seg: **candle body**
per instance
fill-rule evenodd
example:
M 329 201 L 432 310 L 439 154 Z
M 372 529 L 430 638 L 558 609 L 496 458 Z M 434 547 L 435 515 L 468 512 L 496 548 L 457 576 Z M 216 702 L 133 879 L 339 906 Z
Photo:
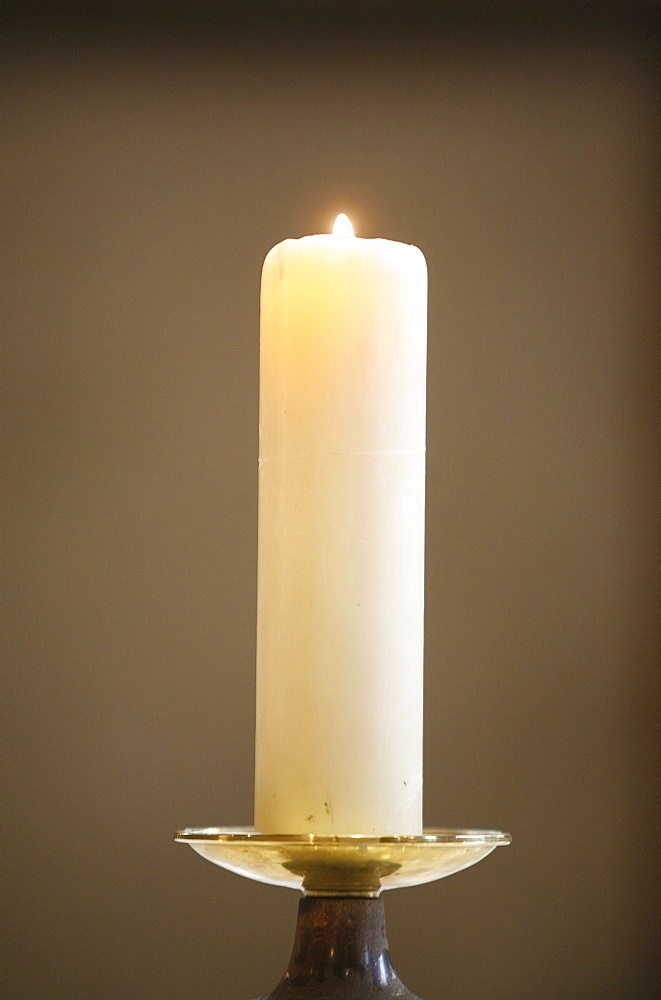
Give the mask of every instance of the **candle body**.
M 422 769 L 425 415 L 427 271 L 419 249 L 392 241 L 317 236 L 285 241 L 268 253 L 262 273 L 260 352 L 260 427 L 255 828 L 262 832 L 337 834 L 419 834 L 422 827 Z

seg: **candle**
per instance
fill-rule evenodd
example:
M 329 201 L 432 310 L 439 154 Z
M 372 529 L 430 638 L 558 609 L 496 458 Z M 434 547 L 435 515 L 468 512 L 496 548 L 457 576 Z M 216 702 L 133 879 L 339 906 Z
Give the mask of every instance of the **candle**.
M 260 338 L 260 425 L 255 829 L 269 833 L 416 835 L 422 830 L 423 609 L 426 334 L 427 274 L 424 257 L 418 248 L 389 240 L 355 238 L 347 216 L 339 216 L 333 233 L 286 240 L 269 251 L 262 272 Z

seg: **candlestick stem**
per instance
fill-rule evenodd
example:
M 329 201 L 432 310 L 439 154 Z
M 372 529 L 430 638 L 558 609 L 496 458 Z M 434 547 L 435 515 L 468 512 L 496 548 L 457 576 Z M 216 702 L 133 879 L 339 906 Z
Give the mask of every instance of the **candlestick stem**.
M 421 1000 L 404 986 L 393 968 L 388 950 L 383 899 L 371 898 L 304 897 L 300 900 L 294 945 L 289 965 L 282 980 L 271 993 L 259 1000 L 339 1000 L 367 1000 L 377 994 L 385 1000 Z

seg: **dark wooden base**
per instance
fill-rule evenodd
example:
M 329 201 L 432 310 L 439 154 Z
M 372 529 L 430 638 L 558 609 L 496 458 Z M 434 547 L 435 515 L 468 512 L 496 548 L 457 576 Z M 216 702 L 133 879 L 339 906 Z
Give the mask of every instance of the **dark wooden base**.
M 295 941 L 289 965 L 282 980 L 271 993 L 257 1000 L 376 1000 L 421 1000 L 402 985 L 391 963 L 386 935 L 384 905 L 381 899 L 360 898 L 304 897 L 299 904 Z

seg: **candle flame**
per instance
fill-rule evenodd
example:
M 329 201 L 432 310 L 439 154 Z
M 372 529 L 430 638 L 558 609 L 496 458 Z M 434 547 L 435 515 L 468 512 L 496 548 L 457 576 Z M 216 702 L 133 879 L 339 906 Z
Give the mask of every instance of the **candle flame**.
M 346 214 L 340 212 L 335 220 L 333 228 L 333 235 L 337 237 L 345 238 L 354 236 L 354 231 L 350 220 Z

